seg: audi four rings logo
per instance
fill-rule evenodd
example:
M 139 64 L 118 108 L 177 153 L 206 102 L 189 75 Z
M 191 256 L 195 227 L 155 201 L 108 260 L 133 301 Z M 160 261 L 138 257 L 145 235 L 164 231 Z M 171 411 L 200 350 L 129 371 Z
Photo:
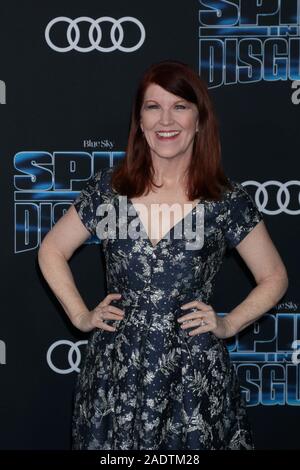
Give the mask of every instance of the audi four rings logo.
M 47 352 L 47 362 L 50 368 L 55 372 L 59 374 L 68 374 L 72 372 L 80 372 L 79 365 L 81 361 L 81 353 L 79 347 L 84 344 L 87 344 L 88 340 L 82 340 L 75 343 L 71 341 L 67 340 L 60 340 L 53 343 Z M 70 367 L 63 369 L 55 366 L 52 360 L 52 354 L 55 349 L 60 346 L 66 346 L 69 348 L 67 356 L 67 359 Z
M 299 194 L 300 181 L 296 180 L 292 180 L 285 183 L 282 183 L 278 181 L 272 180 L 261 183 L 251 180 L 243 182 L 243 186 L 253 186 L 257 188 L 255 195 L 255 202 L 259 210 L 264 213 L 270 215 L 276 215 L 281 213 L 285 213 L 291 215 L 300 215 L 300 209 L 295 210 L 287 209 L 290 202 L 290 193 L 289 186 L 296 186 L 298 193 L 298 201 L 300 204 L 300 192 Z M 266 209 L 269 199 L 268 193 L 266 188 L 270 186 L 274 186 L 278 188 L 277 193 L 276 201 L 279 209 L 272 210 Z M 261 202 L 261 194 L 264 196 Z
M 72 50 L 85 53 L 95 50 L 102 52 L 111 52 L 117 50 L 128 53 L 136 51 L 141 47 L 145 40 L 146 35 L 144 26 L 138 19 L 129 16 L 123 17 L 117 20 L 111 17 L 107 16 L 102 17 L 95 20 L 91 18 L 83 16 L 73 20 L 67 17 L 61 16 L 50 21 L 45 30 L 45 39 L 50 48 L 58 52 L 68 52 Z M 124 37 L 123 23 L 133 23 L 139 29 L 140 37 L 138 43 L 130 47 L 127 47 L 122 45 Z M 64 47 L 58 45 L 52 41 L 54 34 L 51 28 L 60 23 L 65 23 L 68 25 L 66 31 L 66 38 L 68 42 L 68 45 Z M 80 30 L 78 24 L 84 22 L 90 24 L 88 35 L 90 45 L 85 47 L 79 46 L 80 36 Z M 105 47 L 100 45 L 103 35 L 100 24 L 107 22 L 112 25 L 110 32 L 111 46 Z

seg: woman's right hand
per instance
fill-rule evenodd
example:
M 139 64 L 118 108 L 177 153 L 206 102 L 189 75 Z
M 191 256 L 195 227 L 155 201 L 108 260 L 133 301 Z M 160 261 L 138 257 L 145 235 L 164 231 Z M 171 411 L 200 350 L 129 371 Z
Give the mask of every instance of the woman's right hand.
M 123 320 L 125 311 L 119 308 L 109 304 L 112 302 L 110 301 L 117 300 L 122 296 L 118 293 L 111 293 L 106 296 L 92 311 L 82 314 L 76 318 L 76 322 L 75 326 L 80 330 L 84 332 L 90 332 L 95 328 L 99 328 L 104 330 L 114 332 L 116 328 L 105 323 L 105 320 Z

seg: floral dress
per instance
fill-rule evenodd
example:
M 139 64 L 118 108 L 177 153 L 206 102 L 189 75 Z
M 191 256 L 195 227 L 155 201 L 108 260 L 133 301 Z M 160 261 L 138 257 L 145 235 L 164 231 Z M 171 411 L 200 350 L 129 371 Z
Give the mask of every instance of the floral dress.
M 128 199 L 129 212 L 116 218 L 115 238 L 106 226 L 106 231 L 101 229 L 101 221 L 107 214 L 96 209 L 101 206 L 114 208 L 117 215 L 121 196 L 111 187 L 111 174 L 114 168 L 103 168 L 91 178 L 73 204 L 82 222 L 93 236 L 103 234 L 100 246 L 105 256 L 107 293 L 121 293 L 122 297 L 111 303 L 125 311 L 123 320 L 105 320 L 117 329 L 113 332 L 95 328 L 90 334 L 75 389 L 72 429 L 72 449 L 131 450 L 135 449 L 164 450 L 253 449 L 251 430 L 247 418 L 245 402 L 241 394 L 237 376 L 224 340 L 218 338 L 211 332 L 189 336 L 190 328 L 181 329 L 177 319 L 191 310 L 180 310 L 182 304 L 198 299 L 209 304 L 213 293 L 215 277 L 220 268 L 226 249 L 232 249 L 250 232 L 263 217 L 249 194 L 240 183 L 232 180 L 234 191 L 225 190 L 220 201 L 201 200 L 190 213 L 193 228 L 199 215 L 204 214 L 204 242 L 196 249 L 186 249 L 186 238 L 175 237 L 178 222 L 154 247 L 148 237 L 120 237 L 121 228 L 139 219 L 132 203 Z M 141 235 L 144 227 L 140 220 Z

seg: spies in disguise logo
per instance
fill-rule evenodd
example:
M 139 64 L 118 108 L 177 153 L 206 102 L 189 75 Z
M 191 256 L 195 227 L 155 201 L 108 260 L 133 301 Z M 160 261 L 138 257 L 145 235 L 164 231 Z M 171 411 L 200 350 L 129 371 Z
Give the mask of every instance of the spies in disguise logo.
M 102 168 L 114 166 L 125 153 L 121 152 L 96 151 L 92 153 L 82 151 L 68 152 L 60 151 L 52 153 L 44 151 L 24 151 L 16 154 L 14 158 L 14 167 L 16 171 L 14 181 L 15 249 L 15 253 L 19 253 L 37 249 L 44 236 L 67 210 L 90 178 Z M 89 239 L 87 243 L 100 243 L 99 239 L 95 236 Z
M 199 73 L 206 81 L 209 88 L 239 83 L 250 83 L 262 81 L 290 80 L 295 81 L 300 80 L 300 45 L 299 22 L 300 0 L 220 0 L 216 1 L 208 0 L 199 0 L 200 5 L 199 16 Z
M 281 405 L 300 406 L 300 313 L 281 313 L 271 314 L 267 313 L 259 321 L 252 324 L 244 331 L 227 341 L 227 347 L 229 351 L 231 360 L 237 372 L 242 392 L 248 406 L 264 405 L 268 406 Z

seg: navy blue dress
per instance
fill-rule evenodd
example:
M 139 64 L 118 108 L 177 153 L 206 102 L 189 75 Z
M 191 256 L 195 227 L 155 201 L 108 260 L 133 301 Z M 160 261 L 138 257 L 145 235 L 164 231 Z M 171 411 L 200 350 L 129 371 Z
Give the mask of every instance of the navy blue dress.
M 176 319 L 189 311 L 179 309 L 182 304 L 197 299 L 209 304 L 213 293 L 215 277 L 221 265 L 226 249 L 232 249 L 248 234 L 263 217 L 249 194 L 240 183 L 230 180 L 234 187 L 233 191 L 225 191 L 220 201 L 201 200 L 191 212 L 193 228 L 198 213 L 204 210 L 204 245 L 198 249 L 185 250 L 186 240 L 174 236 L 174 228 L 154 247 L 148 237 L 142 236 L 136 239 L 118 237 L 121 226 L 139 220 L 136 210 L 118 217 L 115 239 L 106 224 L 106 236 L 99 245 L 104 252 L 106 265 L 107 293 L 122 293 L 122 299 L 111 302 L 125 311 L 124 320 L 106 320 L 108 324 L 116 326 L 116 332 L 95 329 L 91 332 L 75 389 L 72 431 L 72 449 L 130 450 L 134 449 L 163 450 L 253 449 L 253 443 L 245 405 L 234 368 L 224 341 L 210 332 L 191 336 L 187 333 L 192 329 L 182 330 Z M 120 195 L 112 188 L 110 179 L 113 168 L 106 168 L 96 173 L 73 203 L 82 222 L 92 235 L 104 233 L 101 227 L 104 215 L 96 211 L 101 203 L 118 209 Z M 128 206 L 134 208 L 129 199 Z

